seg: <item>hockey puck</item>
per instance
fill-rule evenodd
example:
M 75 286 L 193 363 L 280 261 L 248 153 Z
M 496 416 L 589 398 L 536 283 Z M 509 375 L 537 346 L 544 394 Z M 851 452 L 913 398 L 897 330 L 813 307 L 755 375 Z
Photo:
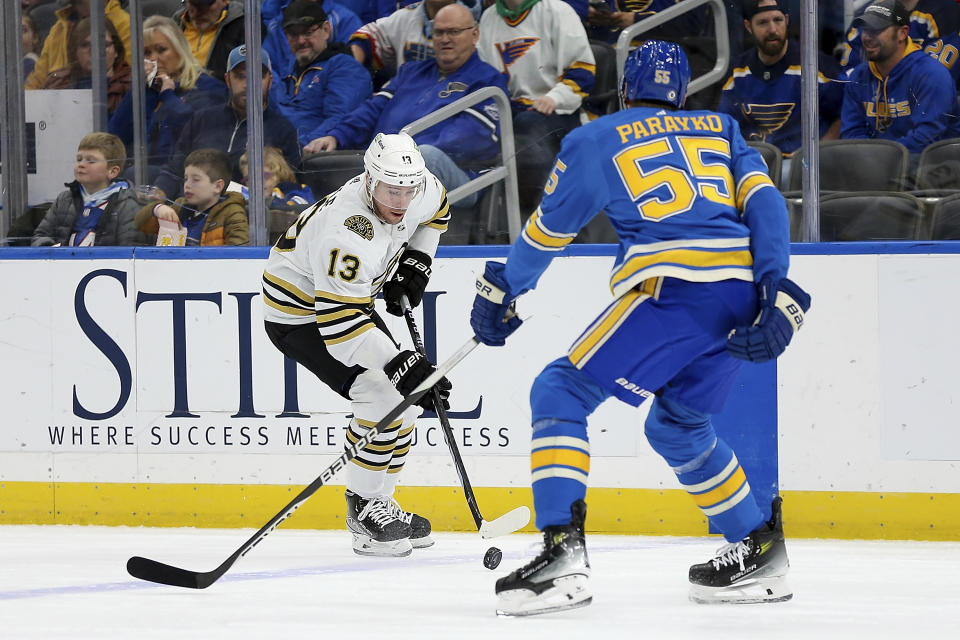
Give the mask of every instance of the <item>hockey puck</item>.
M 483 563 L 486 568 L 492 570 L 496 569 L 500 564 L 502 557 L 502 551 L 496 547 L 490 547 L 486 552 L 483 559 Z

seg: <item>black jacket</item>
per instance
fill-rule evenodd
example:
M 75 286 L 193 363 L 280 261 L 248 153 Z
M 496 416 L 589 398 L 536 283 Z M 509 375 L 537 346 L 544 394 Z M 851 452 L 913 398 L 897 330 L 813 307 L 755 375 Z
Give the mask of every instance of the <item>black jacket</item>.
M 97 224 L 95 246 L 128 246 L 149 244 L 146 235 L 136 229 L 134 225 L 134 217 L 141 206 L 136 197 L 135 191 L 131 189 L 124 189 L 110 196 L 107 205 Z M 65 247 L 68 243 L 75 223 L 83 207 L 79 183 L 75 181 L 65 185 L 69 188 L 59 194 L 34 232 L 32 246 L 50 246 L 58 243 Z
M 173 153 L 157 179 L 157 186 L 164 191 L 168 198 L 173 199 L 182 194 L 184 160 L 191 151 L 202 148 L 212 148 L 226 153 L 232 161 L 234 181 L 240 182 L 242 177 L 239 168 L 239 158 L 246 151 L 247 137 L 246 118 L 241 119 L 229 104 L 212 107 L 196 112 L 183 130 Z M 269 105 L 263 114 L 263 129 L 264 145 L 278 147 L 293 170 L 299 169 L 301 162 L 301 151 L 295 127 L 277 110 Z

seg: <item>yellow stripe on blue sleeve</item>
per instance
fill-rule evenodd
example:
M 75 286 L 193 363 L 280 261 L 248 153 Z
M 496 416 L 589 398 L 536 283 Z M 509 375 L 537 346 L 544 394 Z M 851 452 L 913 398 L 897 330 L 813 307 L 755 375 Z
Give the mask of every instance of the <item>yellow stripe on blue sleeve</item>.
M 771 187 L 775 188 L 775 186 L 767 174 L 760 172 L 752 172 L 745 175 L 740 181 L 737 187 L 737 194 L 736 199 L 737 207 L 740 211 L 744 210 L 749 199 L 758 190 L 765 187 Z
M 542 222 L 542 213 L 539 206 L 531 216 L 527 224 L 522 233 L 522 238 L 533 247 L 542 251 L 561 251 L 576 237 L 577 233 L 560 233 L 549 230 Z

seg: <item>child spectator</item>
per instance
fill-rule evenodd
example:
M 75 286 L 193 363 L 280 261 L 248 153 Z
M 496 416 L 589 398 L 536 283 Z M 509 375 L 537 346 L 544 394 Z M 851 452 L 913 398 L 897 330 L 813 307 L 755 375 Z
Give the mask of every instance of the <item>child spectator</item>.
M 243 197 L 237 193 L 224 193 L 233 173 L 228 155 L 214 149 L 198 149 L 187 156 L 184 165 L 183 197 L 177 199 L 172 206 L 164 203 L 149 204 L 136 213 L 135 227 L 148 234 L 156 235 L 159 230 L 159 220 L 167 220 L 187 229 L 186 244 L 203 246 L 242 245 L 249 244 L 249 226 Z
M 267 208 L 271 210 L 286 210 L 301 209 L 315 202 L 315 198 L 310 187 L 298 181 L 293 170 L 286 161 L 280 149 L 272 146 L 266 146 L 263 153 L 264 175 L 264 192 L 267 196 Z M 245 151 L 239 160 L 239 165 L 243 178 L 244 185 L 248 184 L 248 158 Z M 242 193 L 245 199 L 249 198 L 247 187 L 243 186 Z
M 40 40 L 36 24 L 32 17 L 24 13 L 21 17 L 21 28 L 23 59 L 24 73 L 24 78 L 28 77 L 32 71 L 39 57 L 38 55 Z
M 124 145 L 117 137 L 105 132 L 94 132 L 84 137 L 79 143 L 74 170 L 74 181 L 66 185 L 68 189 L 60 193 L 34 232 L 32 246 L 138 245 L 147 243 L 147 238 L 134 227 L 134 218 L 139 207 L 135 194 L 126 181 L 117 180 L 125 159 Z

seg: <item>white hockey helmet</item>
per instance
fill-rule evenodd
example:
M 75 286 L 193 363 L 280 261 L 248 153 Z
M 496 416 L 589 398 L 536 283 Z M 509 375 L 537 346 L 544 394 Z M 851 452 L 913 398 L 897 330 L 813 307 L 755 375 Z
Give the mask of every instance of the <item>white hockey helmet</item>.
M 364 153 L 364 164 L 367 175 L 367 194 L 372 200 L 375 187 L 379 182 L 398 187 L 415 187 L 418 193 L 425 183 L 426 167 L 422 156 L 413 138 L 404 133 L 391 134 L 378 133 Z

